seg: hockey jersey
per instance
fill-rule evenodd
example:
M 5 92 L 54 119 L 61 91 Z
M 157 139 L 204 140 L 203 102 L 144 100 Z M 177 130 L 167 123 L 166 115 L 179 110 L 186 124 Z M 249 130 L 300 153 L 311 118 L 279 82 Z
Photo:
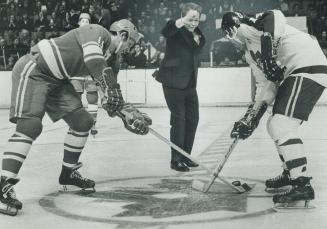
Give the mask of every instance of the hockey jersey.
M 292 75 L 297 75 L 309 78 L 326 87 L 327 87 L 327 60 L 316 39 L 308 34 L 301 31 L 287 24 L 285 16 L 279 10 L 273 10 L 257 15 L 253 24 L 246 24 L 242 23 L 238 29 L 236 40 L 237 38 L 241 44 L 245 44 L 245 48 L 248 53 L 249 57 L 255 63 L 256 67 L 262 70 L 261 55 L 261 35 L 265 32 L 269 32 L 273 35 L 275 55 L 277 56 L 277 63 L 280 63 L 282 67 L 286 67 L 284 78 L 288 77 Z
M 109 47 L 111 40 L 110 34 L 106 29 L 99 25 L 95 24 L 90 24 L 70 31 L 59 37 L 47 40 L 47 39 L 42 40 L 36 45 L 31 48 L 31 53 L 40 53 L 39 57 L 35 60 L 40 69 L 46 74 L 60 80 L 80 76 L 78 77 L 90 75 L 96 79 L 101 77 L 103 69 L 108 66 L 105 60 L 105 52 Z

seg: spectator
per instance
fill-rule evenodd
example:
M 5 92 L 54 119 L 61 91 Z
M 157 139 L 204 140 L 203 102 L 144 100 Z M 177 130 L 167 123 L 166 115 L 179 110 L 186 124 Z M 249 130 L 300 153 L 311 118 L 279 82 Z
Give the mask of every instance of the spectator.
M 30 34 L 30 32 L 28 30 L 24 29 L 22 29 L 21 32 L 21 43 L 24 44 L 29 44 L 31 39 Z
M 100 9 L 99 8 L 98 13 L 95 14 L 95 15 L 97 19 L 97 24 L 101 25 L 102 26 L 107 29 L 109 29 L 109 28 L 111 24 L 111 18 L 110 11 L 107 9 L 102 9 L 104 8 Z
M 289 14 L 289 8 L 288 3 L 284 0 L 279 0 L 279 9 L 286 15 L 284 16 L 288 16 Z
M 146 66 L 146 62 L 147 60 L 145 55 L 141 50 L 141 48 L 139 44 L 136 44 L 134 47 L 134 52 L 127 56 L 126 61 L 128 65 L 134 67 L 138 69 L 139 68 L 145 68 Z
M 162 34 L 161 36 L 160 34 L 159 39 L 155 44 L 156 45 L 154 45 L 156 49 L 160 52 L 164 52 L 166 48 L 166 40 L 164 36 Z
M 232 61 L 235 66 L 238 62 L 238 61 L 242 59 L 242 57 L 243 53 L 236 49 L 234 45 L 227 39 L 224 37 L 222 38 L 217 40 L 212 43 L 213 60 L 216 62 L 216 65 L 230 65 Z
M 312 8 L 308 10 L 307 21 L 307 23 L 308 33 L 312 35 L 317 36 L 319 32 L 319 28 L 317 27 L 318 21 L 318 14 L 317 10 Z
M 15 15 L 12 14 L 11 16 L 10 14 L 9 23 L 7 27 L 7 30 L 12 31 L 14 32 L 18 30 L 17 21 L 16 23 Z
M 161 63 L 164 58 L 164 54 L 165 55 L 163 52 L 159 52 L 161 53 L 157 53 L 159 54 L 153 58 L 150 63 L 150 67 L 157 68 L 159 67 Z
M 0 65 L 1 63 L 4 67 L 5 70 L 6 68 L 9 55 L 9 53 L 10 53 L 7 45 L 6 44 L 5 39 L 1 38 L 0 41 Z
M 7 71 L 11 71 L 13 69 L 15 62 L 14 56 L 13 58 L 11 55 L 8 59 L 8 63 L 5 70 Z
M 25 11 L 24 13 L 23 11 L 22 18 L 19 22 L 18 25 L 19 30 L 24 29 L 28 29 L 26 30 L 32 31 L 33 29 L 33 24 L 29 17 L 28 18 L 28 13 Z
M 290 14 L 292 15 L 290 16 L 302 16 L 303 14 L 300 2 L 295 2 L 293 5 L 292 10 Z
M 12 2 L 8 4 L 7 7 L 6 14 L 8 15 L 12 15 L 16 16 L 18 15 L 18 11 L 16 7 L 16 4 L 13 2 Z
M 20 57 L 24 55 L 29 51 L 29 47 L 21 43 L 18 37 L 17 36 L 14 40 L 12 45 L 8 47 L 9 51 L 9 56 L 15 58 L 16 61 L 19 57 Z

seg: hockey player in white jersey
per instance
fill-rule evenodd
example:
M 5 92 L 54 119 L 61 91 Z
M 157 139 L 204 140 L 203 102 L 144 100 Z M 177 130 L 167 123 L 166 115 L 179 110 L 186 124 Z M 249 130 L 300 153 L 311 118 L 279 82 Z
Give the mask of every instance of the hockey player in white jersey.
M 256 81 L 261 85 L 255 99 L 255 103 L 250 106 L 242 119 L 236 122 L 230 136 L 234 138 L 246 139 L 252 134 L 269 105 L 274 101 L 272 114 L 267 121 L 267 131 L 274 141 L 282 163 L 283 171 L 281 175 L 266 181 L 266 188 L 278 188 L 289 185 L 293 186 L 289 191 L 273 195 L 273 202 L 277 205 L 289 207 L 291 203 L 304 200 L 306 204 L 314 198 L 314 190 L 310 183 L 311 178 L 307 170 L 307 162 L 302 141 L 298 131 L 302 123 L 307 120 L 315 105 L 327 85 L 327 61 L 316 39 L 305 33 L 300 31 L 286 23 L 286 19 L 280 10 L 271 10 L 252 17 L 236 12 L 229 12 L 224 15 L 222 21 L 222 29 L 226 32 L 226 36 L 235 44 L 246 49 L 246 59 L 255 73 Z

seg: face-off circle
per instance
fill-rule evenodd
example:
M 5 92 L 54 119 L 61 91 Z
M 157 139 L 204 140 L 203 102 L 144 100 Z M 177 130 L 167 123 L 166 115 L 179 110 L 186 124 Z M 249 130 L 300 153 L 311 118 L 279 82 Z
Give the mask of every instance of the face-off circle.
M 214 222 L 245 218 L 272 213 L 272 203 L 270 199 L 260 197 L 246 193 L 239 194 L 234 192 L 228 186 L 221 183 L 216 183 L 208 194 L 192 189 L 192 183 L 195 177 L 137 177 L 133 178 L 116 179 L 99 182 L 96 185 L 96 192 L 91 194 L 86 195 L 81 192 L 68 193 L 58 192 L 50 194 L 42 198 L 39 202 L 44 209 L 58 215 L 78 220 L 107 223 L 138 225 L 142 227 L 157 225 L 184 224 L 189 224 Z M 254 182 L 260 185 L 262 181 L 247 179 L 242 180 L 246 182 Z M 264 190 L 263 186 L 257 188 Z

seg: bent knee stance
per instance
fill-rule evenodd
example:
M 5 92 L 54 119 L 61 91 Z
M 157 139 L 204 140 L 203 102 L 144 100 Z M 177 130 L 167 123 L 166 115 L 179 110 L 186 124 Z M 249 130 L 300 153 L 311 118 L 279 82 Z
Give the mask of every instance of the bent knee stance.
M 71 129 L 81 132 L 88 132 L 91 128 L 93 125 L 94 120 L 92 116 L 85 110 L 84 109 L 80 109 L 76 111 L 75 111 L 64 117 L 64 119 Z
M 281 144 L 290 139 L 295 139 L 299 138 L 299 135 L 298 130 L 301 124 L 301 120 L 288 117 L 283 115 L 277 114 L 274 115 L 269 117 L 268 121 L 267 122 L 267 130 L 272 139 L 278 144 Z
M 267 122 L 267 130 L 271 137 L 275 142 L 281 161 L 282 159 L 284 169 L 289 170 L 292 176 L 300 176 L 306 169 L 307 160 L 305 156 L 302 139 L 299 134 L 299 128 L 301 124 L 301 120 L 288 117 L 280 114 L 275 115 L 270 117 Z
M 3 155 L 2 166 L 2 170 L 1 172 L 3 176 L 12 177 L 16 177 L 21 167 L 29 152 L 33 142 L 40 134 L 42 131 L 42 125 L 41 120 L 37 119 L 23 119 L 21 118 L 17 120 L 16 131 L 8 140 L 8 142 L 4 149 Z
M 41 133 L 43 128 L 42 123 L 43 122 L 39 119 L 31 119 L 23 118 L 17 120 L 16 131 L 25 135 L 33 139 L 34 141 Z

